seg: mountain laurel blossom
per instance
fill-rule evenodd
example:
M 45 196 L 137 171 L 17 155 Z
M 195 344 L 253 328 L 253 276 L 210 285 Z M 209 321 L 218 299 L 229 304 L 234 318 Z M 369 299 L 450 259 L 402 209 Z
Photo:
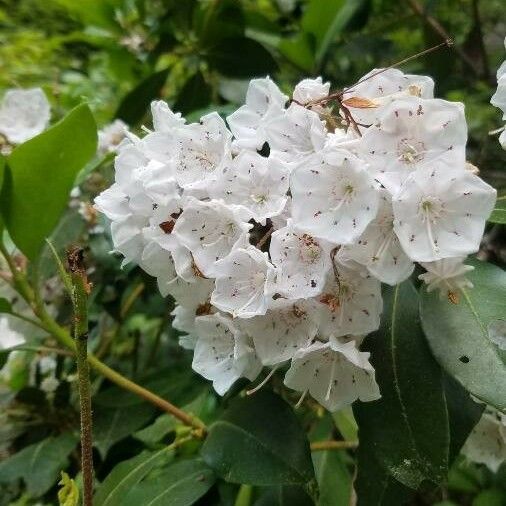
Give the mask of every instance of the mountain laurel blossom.
M 156 278 L 161 293 L 175 298 L 174 327 L 183 333 L 179 344 L 193 352 L 193 369 L 211 382 L 221 396 L 241 377 L 254 382 L 265 365 L 273 370 L 286 365 L 285 385 L 304 396 L 308 394 L 332 412 L 357 400 L 372 401 L 381 397 L 369 355 L 359 349 L 363 337 L 379 328 L 382 310 L 381 283 L 395 285 L 410 277 L 417 261 L 426 272 L 419 276 L 429 290 L 440 289 L 442 296 L 457 304 L 460 290 L 473 288 L 464 275 L 473 268 L 464 264 L 467 255 L 477 252 L 486 221 L 494 206 L 497 192 L 466 167 L 467 126 L 462 104 L 433 98 L 434 83 L 430 77 L 407 75 L 393 68 L 370 73 L 342 93 L 340 114 L 327 107 L 331 87 L 320 78 L 302 80 L 288 98 L 270 78 L 251 80 L 244 105 L 224 120 L 216 113 L 209 113 L 196 123 L 188 123 L 161 101 L 152 102 L 153 127 L 141 138 L 121 129 L 124 140 L 107 149 L 116 151 L 114 184 L 95 199 L 95 207 L 109 218 L 115 251 Z M 503 71 L 494 103 L 502 108 L 504 101 Z M 119 134 L 121 125 L 114 125 L 107 133 Z

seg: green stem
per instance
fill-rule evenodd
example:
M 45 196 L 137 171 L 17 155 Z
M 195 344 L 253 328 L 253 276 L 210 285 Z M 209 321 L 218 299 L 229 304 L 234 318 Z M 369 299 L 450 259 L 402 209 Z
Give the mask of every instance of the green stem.
M 71 297 L 74 311 L 73 318 L 74 341 L 76 345 L 76 355 L 80 403 L 81 441 L 81 459 L 83 478 L 83 506 L 92 506 L 93 488 L 93 463 L 91 394 L 89 368 L 87 357 L 88 327 L 88 298 L 89 286 L 83 261 L 83 253 L 81 249 L 75 248 L 68 252 L 67 257 L 72 289 Z
M 194 428 L 198 437 L 203 437 L 206 432 L 206 426 L 199 418 L 185 412 L 159 396 L 130 380 L 108 366 L 92 354 L 88 352 L 87 359 L 90 366 L 105 377 L 122 388 L 128 390 L 173 416 L 185 424 Z M 15 287 L 29 305 L 40 321 L 42 327 L 62 344 L 76 354 L 76 345 L 68 331 L 57 323 L 47 312 L 39 294 L 32 290 L 25 276 L 16 267 L 4 245 L 0 241 L 0 251 L 6 259 L 12 274 Z

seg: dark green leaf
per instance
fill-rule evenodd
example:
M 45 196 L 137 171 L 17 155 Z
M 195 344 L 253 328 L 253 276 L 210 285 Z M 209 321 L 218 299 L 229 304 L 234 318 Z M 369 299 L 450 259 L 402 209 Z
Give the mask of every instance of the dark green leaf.
M 252 77 L 265 76 L 276 71 L 277 65 L 271 54 L 259 43 L 251 39 L 245 38 L 228 38 L 222 40 L 208 50 L 207 57 L 208 61 L 211 66 L 224 75 L 228 77 L 245 78 Z
M 136 431 L 146 424 L 152 417 L 154 413 L 154 408 L 146 404 L 142 404 L 129 408 L 119 408 L 113 409 L 101 408 L 95 412 L 93 428 L 94 438 L 93 443 L 104 458 L 112 445 Z
M 135 485 L 126 497 L 122 498 L 121 506 L 136 506 L 140 505 L 153 506 L 189 506 L 205 494 L 215 482 L 214 472 L 200 459 L 192 459 L 174 463 L 163 470 L 156 478 L 147 480 Z
M 294 37 L 281 39 L 278 45 L 278 49 L 284 57 L 301 69 L 310 73 L 315 65 L 315 59 L 313 50 L 310 39 L 307 33 L 301 32 Z
M 0 313 L 11 313 L 12 309 L 11 303 L 6 299 L 2 297 L 0 297 Z
M 468 392 L 457 382 L 452 378 L 445 374 L 443 379 L 444 381 L 445 396 L 449 418 L 450 434 L 449 463 L 451 464 L 456 458 L 470 433 L 479 420 L 484 409 L 484 405 L 476 402 L 472 400 Z
M 489 222 L 502 224 L 506 224 L 506 196 L 502 196 L 497 199 L 496 205 L 493 211 L 488 220 Z
M 221 0 L 218 2 L 201 2 L 198 7 L 195 17 L 194 27 L 202 47 L 207 47 L 217 43 L 220 39 L 235 37 L 241 37 L 244 33 L 244 17 L 240 3 L 235 0 Z
M 398 481 L 412 488 L 417 488 L 424 479 L 438 484 L 446 478 L 448 464 L 449 430 L 441 373 L 426 344 L 418 316 L 418 294 L 409 280 L 399 285 L 385 289 L 384 310 L 380 329 L 365 340 L 364 348 L 371 353 L 371 361 L 374 366 L 382 398 L 377 401 L 357 404 L 354 409 L 358 424 L 360 442 L 365 438 L 372 442 L 372 448 L 378 461 Z
M 396 506 L 406 504 L 406 502 L 415 492 L 394 479 L 381 464 L 377 460 L 374 454 L 373 447 L 373 443 L 365 437 L 361 439 L 357 457 L 357 475 L 354 484 L 354 489 L 357 495 L 357 501 L 356 506 Z
M 188 367 L 183 362 L 182 367 L 165 369 L 156 371 L 154 377 L 138 382 L 144 387 L 162 397 L 166 397 L 176 404 L 179 405 L 187 404 L 198 396 L 207 385 L 198 379 Z M 116 407 L 118 408 L 138 405 L 144 402 L 142 398 L 119 387 L 113 386 L 99 393 L 94 399 L 95 403 L 109 408 Z
M 260 497 L 254 504 L 254 506 L 314 506 L 315 502 L 311 499 L 301 487 L 295 486 L 278 486 L 271 488 Z M 343 503 L 334 502 L 335 505 Z
M 125 121 L 127 124 L 134 125 L 140 122 L 144 116 L 152 100 L 159 98 L 166 81 L 170 69 L 164 69 L 160 71 L 152 74 L 141 82 L 131 91 L 124 97 L 119 106 L 115 116 Z
M 173 453 L 171 449 L 165 448 L 156 452 L 144 452 L 131 459 L 117 464 L 99 487 L 94 499 L 94 506 L 115 506 L 121 504 L 127 493 L 149 473 L 152 469 L 165 463 L 170 459 Z
M 249 398 L 236 399 L 222 417 L 210 426 L 209 434 L 201 450 L 204 459 L 224 480 L 235 483 L 246 483 L 257 485 L 300 484 L 311 490 L 315 485 L 315 479 L 308 441 L 291 407 L 279 397 L 268 391 L 262 391 Z
M 22 478 L 26 484 L 26 489 L 29 494 L 35 497 L 39 497 L 49 490 L 59 478 L 60 472 L 68 466 L 68 456 L 76 446 L 78 438 L 69 433 L 54 437 L 50 437 L 38 443 L 26 447 L 0 464 L 0 483 L 11 483 L 15 480 Z
M 179 93 L 173 108 L 176 111 L 180 112 L 184 115 L 192 111 L 205 108 L 211 102 L 211 88 L 206 82 L 201 72 L 199 71 L 188 79 Z
M 2 210 L 5 223 L 14 242 L 31 260 L 36 258 L 46 238 L 51 234 L 68 202 L 69 194 L 77 174 L 95 153 L 97 140 L 96 126 L 89 107 L 84 104 L 75 108 L 62 120 L 41 134 L 16 148 L 7 160 L 8 168 L 2 194 Z
M 335 42 L 336 38 L 350 23 L 358 13 L 368 6 L 368 0 L 312 0 L 303 17 L 302 24 L 304 31 L 313 35 L 316 43 L 315 52 L 316 63 L 320 63 L 323 59 L 332 43 Z
M 489 338 L 488 325 L 496 320 L 506 318 L 506 272 L 493 265 L 475 260 L 472 263 L 476 269 L 467 275 L 474 287 L 461 293 L 459 304 L 453 304 L 446 300 L 440 300 L 437 293 L 428 293 L 423 288 L 421 295 L 421 314 L 423 327 L 434 356 L 445 370 L 475 396 L 501 410 L 506 411 L 506 375 L 505 352 L 500 350 Z

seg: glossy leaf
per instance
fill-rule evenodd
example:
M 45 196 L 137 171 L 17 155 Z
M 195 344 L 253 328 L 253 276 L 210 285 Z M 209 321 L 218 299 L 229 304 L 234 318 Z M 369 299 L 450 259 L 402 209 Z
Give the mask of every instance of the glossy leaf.
M 114 408 L 110 409 L 104 408 L 97 410 L 94 417 L 93 431 L 94 435 L 93 443 L 104 459 L 108 451 L 115 443 L 128 436 L 145 425 L 152 417 L 155 409 L 145 403 L 131 408 Z
M 221 40 L 208 51 L 207 55 L 207 59 L 210 65 L 222 74 L 228 77 L 244 78 L 261 77 L 272 73 L 277 69 L 277 65 L 271 54 L 258 41 L 242 37 L 240 38 L 229 38 Z
M 279 397 L 269 391 L 262 391 L 251 397 L 236 399 L 222 417 L 210 426 L 208 436 L 201 450 L 202 457 L 215 471 L 218 475 L 227 481 L 235 483 L 246 483 L 256 485 L 271 485 L 294 484 L 304 485 L 307 489 L 313 491 L 315 484 L 315 478 L 308 441 L 291 407 Z
M 488 219 L 489 222 L 502 224 L 506 224 L 506 196 L 502 196 L 497 199 L 496 205 L 489 218 Z
M 472 263 L 476 269 L 467 276 L 475 287 L 462 293 L 458 304 L 453 304 L 446 300 L 440 300 L 437 293 L 428 293 L 422 287 L 421 296 L 421 315 L 423 328 L 434 356 L 448 374 L 457 380 L 471 393 L 485 402 L 501 410 L 506 411 L 506 353 L 502 351 L 489 339 L 488 330 L 489 324 L 499 319 L 504 319 L 506 314 L 506 272 L 491 264 L 475 260 Z
M 125 498 L 121 501 L 122 506 L 136 506 L 140 505 L 153 506 L 190 506 L 205 494 L 215 482 L 215 477 L 213 471 L 200 459 L 192 459 L 173 463 L 162 471 L 153 479 L 149 479 L 134 486 Z
M 198 72 L 188 79 L 179 93 L 173 109 L 185 115 L 189 112 L 205 108 L 211 102 L 211 88 L 206 82 L 201 72 Z
M 357 474 L 354 483 L 354 489 L 357 496 L 357 501 L 356 506 L 389 506 L 406 504 L 407 500 L 414 494 L 414 491 L 395 480 L 389 472 L 379 463 L 374 454 L 372 441 L 367 440 L 365 436 L 361 439 L 361 441 L 358 451 L 357 460 Z
M 295 486 L 278 486 L 270 488 L 255 502 L 253 506 L 313 506 L 316 504 L 301 487 Z M 341 504 L 336 502 L 335 504 Z
M 2 191 L 2 211 L 5 224 L 13 240 L 20 250 L 32 260 L 36 258 L 46 238 L 51 234 L 67 204 L 70 192 L 77 174 L 96 152 L 97 135 L 95 122 L 88 106 L 84 104 L 74 109 L 58 123 L 41 134 L 17 147 L 7 159 L 7 170 Z
M 165 448 L 156 452 L 144 452 L 131 459 L 117 464 L 110 473 L 100 485 L 94 498 L 94 506 L 115 506 L 123 503 L 121 502 L 134 486 L 138 483 L 154 468 L 162 465 L 170 459 L 172 455 L 173 451 Z
M 66 468 L 68 464 L 68 457 L 78 443 L 78 438 L 69 432 L 59 436 L 46 438 L 38 443 L 28 446 L 0 463 L 0 483 L 11 483 L 16 480 L 22 478 L 26 485 L 27 492 L 34 497 L 39 497 L 48 491 L 57 481 L 61 470 Z
M 116 112 L 115 116 L 121 119 L 130 125 L 134 125 L 140 122 L 146 113 L 151 101 L 159 98 L 168 76 L 170 69 L 167 68 L 152 74 L 139 83 L 136 87 L 125 96 L 121 102 Z
M 380 329 L 365 340 L 364 349 L 371 352 L 371 361 L 376 370 L 376 376 L 382 397 L 378 401 L 355 404 L 354 411 L 359 427 L 359 437 L 361 444 L 364 438 L 372 442 L 370 450 L 374 452 L 379 463 L 398 481 L 411 488 L 417 488 L 424 479 L 438 484 L 446 478 L 448 464 L 449 428 L 440 368 L 431 355 L 424 338 L 418 315 L 418 294 L 409 280 L 399 285 L 385 290 L 384 299 L 384 310 Z

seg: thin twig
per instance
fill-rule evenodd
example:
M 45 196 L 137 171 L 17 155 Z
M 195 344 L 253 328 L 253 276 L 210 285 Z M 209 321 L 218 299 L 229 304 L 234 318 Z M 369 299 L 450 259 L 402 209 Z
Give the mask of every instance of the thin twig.
M 444 39 L 448 41 L 451 37 L 441 24 L 436 19 L 426 12 L 425 8 L 416 0 L 406 0 L 414 12 L 423 19 L 423 20 L 435 33 Z M 468 67 L 478 76 L 479 72 L 470 57 L 458 46 L 454 45 L 455 52 Z
M 81 440 L 81 459 L 83 478 L 83 506 L 92 506 L 93 486 L 93 467 L 92 432 L 91 390 L 90 386 L 89 365 L 87 359 L 88 325 L 88 295 L 90 290 L 83 259 L 83 251 L 79 248 L 73 248 L 67 252 L 68 269 L 70 274 L 72 293 L 74 340 L 76 344 L 76 355 L 80 404 Z
M 330 440 L 328 441 L 320 441 L 311 443 L 310 446 L 311 451 L 339 450 L 348 449 L 354 449 L 358 447 L 358 441 L 340 441 Z

